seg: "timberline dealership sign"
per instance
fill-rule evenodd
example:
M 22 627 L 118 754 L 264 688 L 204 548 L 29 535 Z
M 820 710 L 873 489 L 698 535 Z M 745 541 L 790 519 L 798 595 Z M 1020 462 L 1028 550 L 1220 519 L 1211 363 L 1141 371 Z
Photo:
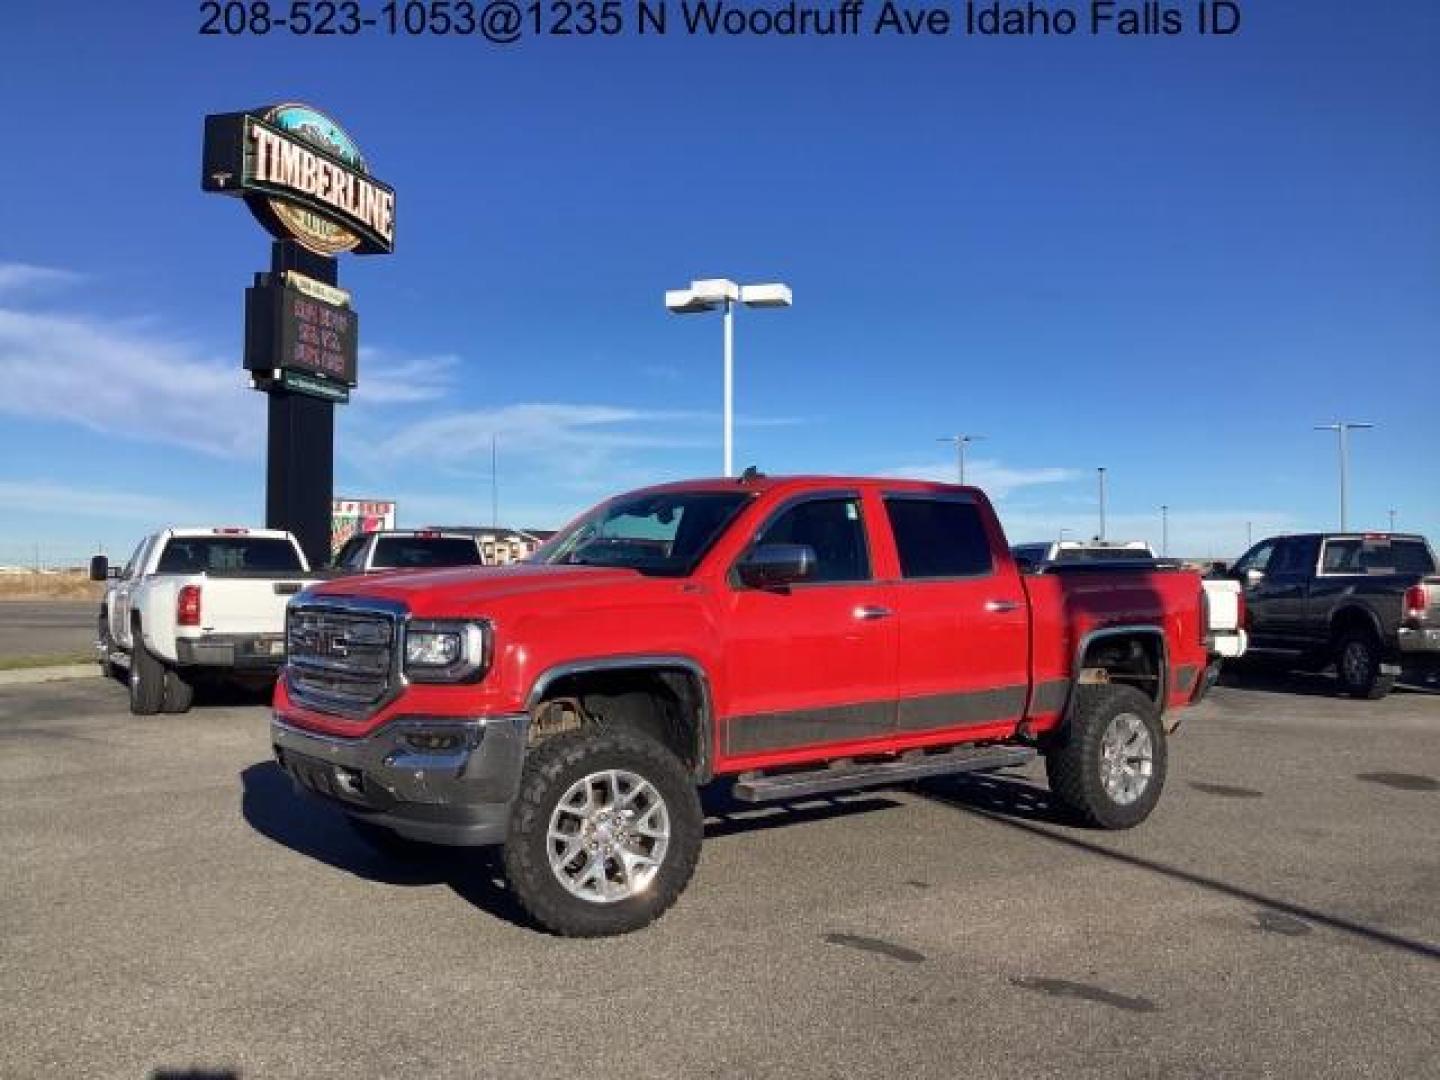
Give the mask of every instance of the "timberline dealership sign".
M 292 239 L 317 254 L 329 256 L 348 251 L 364 254 L 389 254 L 394 248 L 395 190 L 371 176 L 355 142 L 332 118 L 308 105 L 290 103 L 244 112 L 206 116 L 201 187 L 206 191 L 242 197 L 260 222 L 278 239 Z

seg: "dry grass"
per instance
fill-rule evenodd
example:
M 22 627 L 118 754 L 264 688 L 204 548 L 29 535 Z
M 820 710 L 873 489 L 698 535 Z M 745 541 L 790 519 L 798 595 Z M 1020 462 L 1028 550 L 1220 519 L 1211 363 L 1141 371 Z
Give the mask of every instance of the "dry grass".
M 0 576 L 0 601 L 11 600 L 93 600 L 98 602 L 104 591 L 103 583 L 91 582 L 83 571 L 51 574 L 26 573 Z
M 79 665 L 95 662 L 95 655 L 91 653 L 60 653 L 58 654 L 11 656 L 0 656 L 0 672 L 36 668 Z

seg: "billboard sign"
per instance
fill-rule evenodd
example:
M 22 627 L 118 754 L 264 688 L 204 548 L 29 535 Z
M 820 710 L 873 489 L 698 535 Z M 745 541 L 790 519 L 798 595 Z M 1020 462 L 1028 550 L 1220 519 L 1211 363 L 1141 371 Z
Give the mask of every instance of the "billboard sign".
M 358 314 L 349 307 L 349 294 L 291 271 L 280 275 L 257 275 L 255 285 L 246 290 L 245 369 L 258 373 L 291 372 L 334 382 L 336 390 L 356 386 L 358 359 Z
M 330 256 L 349 251 L 359 254 L 388 254 L 394 250 L 395 191 L 372 176 L 355 142 L 331 117 L 308 105 L 288 103 L 250 111 L 206 116 L 201 187 L 206 191 L 242 197 L 261 224 L 277 239 L 293 239 L 317 254 Z
M 335 498 L 332 503 L 331 550 L 332 556 L 352 536 L 369 532 L 395 528 L 397 504 L 393 501 L 379 500 Z

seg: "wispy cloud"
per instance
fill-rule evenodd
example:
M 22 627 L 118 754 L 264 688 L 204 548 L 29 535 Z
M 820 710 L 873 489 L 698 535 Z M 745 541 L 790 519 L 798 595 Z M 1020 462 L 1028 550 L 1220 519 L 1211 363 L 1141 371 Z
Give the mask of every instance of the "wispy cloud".
M 1078 470 L 1056 467 L 1029 468 L 1008 466 L 995 459 L 974 459 L 967 462 L 966 482 L 983 487 L 992 498 L 1001 499 L 1022 488 L 1072 482 L 1084 475 Z M 953 460 L 881 470 L 881 475 L 953 483 L 957 477 L 957 466 Z
M 149 526 L 166 522 L 173 523 L 195 521 L 204 516 L 192 499 L 178 500 L 142 492 L 82 487 L 56 482 L 0 479 L 0 503 L 10 509 L 40 514 L 141 522 Z
M 81 276 L 71 271 L 16 262 L 0 262 L 0 296 L 38 289 L 67 285 L 81 280 Z
M 454 391 L 455 377 L 461 362 L 458 356 L 451 354 L 427 355 L 406 355 L 383 349 L 362 346 L 359 358 L 360 386 L 355 390 L 352 401 L 357 405 L 395 405 L 431 402 L 448 398 Z
M 210 359 L 179 336 L 169 336 L 152 324 L 105 322 L 70 313 L 30 312 L 0 305 L 0 403 L 0 412 L 31 418 L 63 420 L 108 434 L 176 445 L 214 455 L 256 455 L 263 441 L 263 411 L 258 396 L 242 394 L 246 378 L 236 362 Z

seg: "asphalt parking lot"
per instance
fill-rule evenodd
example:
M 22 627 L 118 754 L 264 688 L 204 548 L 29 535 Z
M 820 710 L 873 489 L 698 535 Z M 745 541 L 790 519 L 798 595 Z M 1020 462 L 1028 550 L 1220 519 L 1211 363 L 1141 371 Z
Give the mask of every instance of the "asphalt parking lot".
M 676 909 L 650 931 L 617 940 L 558 941 L 522 924 L 484 856 L 395 864 L 354 839 L 337 813 L 300 800 L 269 759 L 264 704 L 242 699 L 204 705 L 186 716 L 130 717 L 121 687 L 98 679 L 0 689 L 1 1076 L 10 1077 L 201 1075 L 257 1077 L 864 1076 L 957 1077 L 1420 1077 L 1440 1072 L 1440 697 L 1407 692 L 1370 704 L 1331 697 L 1322 681 L 1221 688 L 1189 717 L 1173 748 L 1168 791 L 1152 821 L 1130 834 L 1096 834 L 1055 821 L 1036 769 L 778 810 L 713 816 L 699 874 Z
M 19 656 L 71 656 L 91 653 L 95 638 L 98 603 L 94 601 L 0 600 L 0 659 Z

